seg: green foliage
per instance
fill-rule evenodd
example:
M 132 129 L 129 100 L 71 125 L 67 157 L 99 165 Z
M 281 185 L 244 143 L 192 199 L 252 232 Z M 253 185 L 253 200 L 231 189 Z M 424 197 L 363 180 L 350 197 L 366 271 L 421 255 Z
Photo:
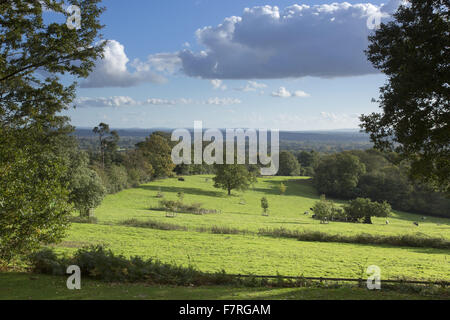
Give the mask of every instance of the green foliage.
M 357 195 L 358 193 L 357 187 L 360 176 L 366 172 L 365 166 L 359 159 L 359 158 L 347 152 L 335 154 L 326 157 L 322 160 L 316 170 L 316 173 L 314 179 L 315 184 L 319 192 L 331 196 L 338 196 L 346 198 L 351 198 Z
M 404 157 L 411 160 L 411 175 L 426 182 L 434 184 L 435 188 L 446 192 L 450 192 L 450 136 L 449 117 L 450 95 L 448 85 L 450 78 L 448 50 L 450 46 L 449 27 L 449 2 L 442 0 L 416 0 L 400 7 L 394 15 L 393 21 L 382 25 L 369 39 L 370 43 L 366 55 L 373 65 L 387 76 L 388 81 L 380 90 L 379 104 L 382 112 L 361 116 L 362 126 L 370 135 L 377 148 L 383 150 L 395 150 Z
M 63 165 L 63 161 L 49 150 L 31 146 L 24 150 L 21 146 L 15 145 L 12 137 L 5 145 L 2 140 L 0 149 L 4 152 L 6 148 L 12 148 L 8 154 L 0 158 L 0 260 L 10 261 L 14 256 L 31 252 L 41 245 L 59 241 L 64 235 L 67 224 L 67 218 L 72 208 L 68 203 L 68 191 L 61 182 L 65 174 L 66 169 Z M 0 140 L 6 137 L 2 136 Z
M 128 187 L 128 177 L 126 169 L 123 166 L 113 165 L 107 170 L 107 175 L 106 186 L 107 184 L 108 193 L 116 193 Z
M 100 178 L 96 172 L 88 168 L 80 168 L 74 175 L 70 185 L 70 193 L 69 200 L 73 203 L 75 208 L 79 211 L 81 216 L 90 216 L 90 211 L 100 205 L 106 193 L 106 190 Z
M 81 10 L 83 27 L 79 30 L 70 30 L 65 23 L 57 23 L 50 18 L 44 20 L 44 7 L 67 17 L 62 1 L 43 0 L 45 1 L 1 1 L 0 6 L 1 27 L 0 32 L 0 213 L 0 259 L 8 261 L 15 256 L 31 252 L 41 245 L 59 241 L 63 236 L 68 222 L 67 217 L 71 210 L 68 198 L 68 160 L 63 151 L 63 138 L 72 130 L 67 124 L 67 117 L 60 114 L 71 105 L 75 92 L 75 84 L 64 85 L 67 81 L 61 81 L 60 77 L 70 75 L 76 78 L 86 77 L 94 66 L 96 59 L 101 55 L 104 43 L 98 41 L 100 27 L 99 18 L 102 11 L 97 0 L 75 1 Z
M 243 191 L 248 189 L 250 185 L 256 182 L 256 178 L 254 174 L 248 171 L 245 165 L 235 164 L 225 164 L 221 165 L 216 165 L 216 176 L 213 178 L 214 182 L 214 187 L 223 189 L 227 191 L 230 196 L 232 190 L 237 189 Z
M 186 204 L 181 201 L 167 200 L 159 200 L 159 209 L 162 210 L 173 213 L 177 212 L 178 213 L 192 213 L 200 215 L 207 214 L 211 214 L 220 213 L 220 210 L 208 209 L 203 208 L 201 203 Z
M 263 210 L 264 214 L 268 214 L 267 213 L 269 207 L 269 204 L 267 199 L 266 197 L 262 197 L 261 200 L 261 207 Z
M 365 198 L 359 198 L 350 201 L 344 208 L 346 215 L 353 220 L 356 221 L 364 220 L 364 223 L 372 224 L 371 217 L 388 217 L 391 211 L 391 207 L 386 201 L 382 203 L 377 202 L 373 202 L 369 199 Z
M 287 187 L 284 183 L 280 183 L 279 188 L 280 194 L 283 195 L 284 195 L 287 189 Z
M 297 159 L 291 152 L 287 151 L 282 151 L 279 155 L 279 170 L 277 174 L 277 175 L 282 176 L 296 176 L 300 175 L 300 165 Z
M 341 208 L 336 207 L 334 202 L 326 199 L 324 195 L 321 195 L 320 201 L 316 202 L 313 206 L 314 218 L 319 220 L 323 220 L 334 221 L 332 220 L 341 221 L 346 221 L 346 217 L 344 216 Z
M 209 274 L 201 272 L 190 266 L 186 267 L 168 264 L 151 258 L 146 260 L 139 257 L 132 257 L 128 259 L 121 255 L 117 255 L 100 245 L 80 249 L 70 258 L 64 257 L 59 259 L 52 250 L 47 249 L 30 256 L 30 262 L 35 273 L 55 274 L 64 274 L 65 269 L 70 265 L 76 265 L 80 267 L 82 274 L 90 278 L 110 282 L 140 282 L 144 281 L 148 283 L 160 284 L 183 285 L 198 285 L 231 283 L 232 279 L 228 277 L 223 273 Z
M 321 242 L 351 243 L 356 244 L 383 245 L 406 247 L 434 248 L 439 249 L 450 249 L 450 241 L 444 238 L 430 237 L 420 233 L 415 234 L 393 235 L 380 235 L 365 233 L 354 234 L 350 235 L 338 234 L 332 234 L 325 232 L 309 230 L 291 230 L 284 228 L 261 228 L 258 233 L 259 235 L 280 238 L 296 239 L 300 241 Z
M 93 129 L 93 132 L 99 136 L 99 145 L 100 153 L 102 168 L 105 169 L 105 164 L 110 165 L 115 159 L 117 155 L 116 153 L 118 148 L 118 143 L 120 139 L 119 135 L 115 130 L 111 131 L 109 125 L 105 123 L 101 123 Z
M 343 154 L 348 156 L 357 157 L 360 163 L 366 168 L 365 173 L 353 177 L 357 185 L 351 189 L 340 188 L 350 176 L 339 174 L 338 163 L 333 160 L 340 155 L 335 155 L 323 158 L 317 170 L 318 174 L 314 179 L 316 185 L 319 191 L 330 190 L 334 191 L 326 193 L 337 197 L 347 199 L 349 198 L 366 197 L 379 202 L 386 201 L 390 203 L 395 209 L 414 212 L 427 215 L 446 216 L 450 216 L 450 199 L 446 198 L 444 194 L 435 191 L 429 186 L 415 183 L 407 176 L 410 169 L 408 161 L 402 161 L 396 153 L 384 153 L 372 149 L 364 151 L 354 151 L 344 152 Z
M 70 216 L 69 219 L 70 222 L 73 223 L 91 224 L 95 224 L 99 221 L 98 220 L 96 217 L 90 216 Z
M 171 177 L 173 174 L 173 170 L 175 166 L 172 161 L 171 156 L 171 147 L 168 138 L 157 132 L 154 132 L 150 137 L 146 138 L 146 141 L 138 144 L 138 149 L 147 160 L 152 168 L 154 177 Z

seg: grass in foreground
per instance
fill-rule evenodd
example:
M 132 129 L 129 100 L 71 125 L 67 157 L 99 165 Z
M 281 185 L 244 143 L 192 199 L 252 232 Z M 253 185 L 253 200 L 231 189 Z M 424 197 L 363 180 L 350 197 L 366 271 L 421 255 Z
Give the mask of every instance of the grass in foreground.
M 0 300 L 89 300 L 93 299 L 104 300 L 226 300 L 263 300 L 267 299 L 278 300 L 356 300 L 360 299 L 369 300 L 395 300 L 432 299 L 448 299 L 450 298 L 422 293 L 406 293 L 388 290 L 372 291 L 366 289 L 355 287 L 329 288 L 248 288 L 227 286 L 189 287 L 157 286 L 151 286 L 144 284 L 111 284 L 90 280 L 82 280 L 81 290 L 67 290 L 66 285 L 66 278 L 62 277 L 19 273 L 0 273 Z

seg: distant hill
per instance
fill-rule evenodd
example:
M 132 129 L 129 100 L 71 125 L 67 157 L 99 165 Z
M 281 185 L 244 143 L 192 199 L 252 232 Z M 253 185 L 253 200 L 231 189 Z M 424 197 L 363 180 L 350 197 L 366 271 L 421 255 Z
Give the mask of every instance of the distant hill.
M 329 141 L 344 141 L 365 142 L 369 142 L 369 135 L 362 133 L 357 129 L 346 129 L 344 130 L 316 131 L 280 131 L 280 140 L 293 141 L 320 141 L 324 142 Z M 118 133 L 120 137 L 140 137 L 144 138 L 156 131 L 171 132 L 175 129 L 161 128 L 141 129 L 137 128 L 135 129 L 115 129 Z M 84 137 L 86 138 L 95 136 L 90 128 L 76 128 L 74 135 L 78 137 Z
M 345 130 L 315 131 L 280 131 L 280 148 L 284 150 L 298 151 L 301 150 L 313 150 L 325 152 L 331 152 L 358 149 L 366 149 L 372 147 L 370 140 L 368 135 L 360 132 L 356 129 L 347 129 Z M 119 144 L 120 147 L 126 149 L 134 148 L 135 144 L 144 140 L 155 131 L 161 131 L 170 133 L 175 129 L 163 128 L 142 129 L 136 128 L 134 129 L 115 129 L 121 138 Z M 81 148 L 85 149 L 94 148 L 97 143 L 96 137 L 90 128 L 77 128 L 74 133 L 80 142 Z

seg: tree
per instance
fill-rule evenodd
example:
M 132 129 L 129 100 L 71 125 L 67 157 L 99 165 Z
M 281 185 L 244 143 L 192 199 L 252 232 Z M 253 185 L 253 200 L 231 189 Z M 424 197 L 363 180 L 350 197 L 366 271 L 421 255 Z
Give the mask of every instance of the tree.
M 284 195 L 287 189 L 286 185 L 284 183 L 280 183 L 279 188 L 280 194 L 283 195 Z
M 82 28 L 78 30 L 70 30 L 65 23 L 60 24 L 43 17 L 44 10 L 50 10 L 57 14 L 68 16 L 64 9 L 63 3 L 52 0 L 30 0 L 24 1 L 0 1 L 0 212 L 0 259 L 8 262 L 16 255 L 28 253 L 41 245 L 55 242 L 61 239 L 68 224 L 67 218 L 71 210 L 67 185 L 63 182 L 67 176 L 68 165 L 64 156 L 58 153 L 61 141 L 59 137 L 67 135 L 72 129 L 67 123 L 67 117 L 61 115 L 61 111 L 67 109 L 75 95 L 75 84 L 65 84 L 59 77 L 70 75 L 76 78 L 82 78 L 87 76 L 102 53 L 104 43 L 97 42 L 100 28 L 99 17 L 103 9 L 98 7 L 98 0 L 70 1 L 81 8 Z
M 336 206 L 334 202 L 326 199 L 325 195 L 321 195 L 320 201 L 315 202 L 313 206 L 314 218 L 322 221 L 326 220 L 331 221 L 336 220 L 341 221 L 345 220 L 342 209 Z
M 359 198 L 350 201 L 344 208 L 345 214 L 352 219 L 356 221 L 363 219 L 364 223 L 368 224 L 372 224 L 371 217 L 388 217 L 391 211 L 391 206 L 385 201 L 381 203 L 377 202 L 373 202 L 367 198 Z
M 99 125 L 93 129 L 93 132 L 99 136 L 99 145 L 100 153 L 101 157 L 102 169 L 105 169 L 105 156 L 107 153 L 111 161 L 114 156 L 115 152 L 116 152 L 118 147 L 118 143 L 120 138 L 118 134 L 115 130 L 111 131 L 109 125 L 104 123 L 100 123 Z
M 302 167 L 310 167 L 315 168 L 318 166 L 320 158 L 319 154 L 315 151 L 313 150 L 309 152 L 305 151 L 302 151 L 298 154 L 297 158 L 299 162 Z
M 171 148 L 167 138 L 163 136 L 160 133 L 156 132 L 149 136 L 151 137 L 146 138 L 146 141 L 142 142 L 137 145 L 139 149 L 147 160 L 151 165 L 154 171 L 154 177 L 168 177 L 173 175 L 173 171 L 175 166 L 171 158 Z
M 233 164 L 221 164 L 215 166 L 216 170 L 216 176 L 213 178 L 214 182 L 214 187 L 223 189 L 228 191 L 228 195 L 231 195 L 231 191 L 235 189 L 242 190 L 246 190 L 250 185 L 256 181 L 256 176 L 248 171 L 245 165 Z
M 357 188 L 360 176 L 365 173 L 365 165 L 360 162 L 359 158 L 347 152 L 335 154 L 325 157 L 320 163 L 316 170 L 316 173 L 314 177 L 314 182 L 319 192 L 328 195 L 338 196 L 346 198 L 351 198 L 357 195 Z
M 268 201 L 266 197 L 262 197 L 261 200 L 261 206 L 263 210 L 263 214 L 266 215 L 267 215 L 267 210 L 268 212 L 269 205 Z
M 79 170 L 74 176 L 71 182 L 69 200 L 73 203 L 75 208 L 80 212 L 80 216 L 85 217 L 89 217 L 91 213 L 91 209 L 93 209 L 100 205 L 106 193 L 106 189 L 103 185 L 102 181 L 96 172 L 88 168 L 84 167 Z
M 296 176 L 300 175 L 300 165 L 297 159 L 291 152 L 287 151 L 282 151 L 279 155 L 279 168 L 278 175 L 281 176 Z
M 432 184 L 439 189 L 450 193 L 450 89 L 449 85 L 450 81 L 450 40 L 449 33 L 450 25 L 448 0 L 413 0 L 400 7 L 394 15 L 394 20 L 381 26 L 369 39 L 370 44 L 366 53 L 368 58 L 376 68 L 386 74 L 388 81 L 380 90 L 379 103 L 383 113 L 374 113 L 361 116 L 361 127 L 369 133 L 376 148 L 383 150 L 395 150 L 411 161 L 411 176 Z

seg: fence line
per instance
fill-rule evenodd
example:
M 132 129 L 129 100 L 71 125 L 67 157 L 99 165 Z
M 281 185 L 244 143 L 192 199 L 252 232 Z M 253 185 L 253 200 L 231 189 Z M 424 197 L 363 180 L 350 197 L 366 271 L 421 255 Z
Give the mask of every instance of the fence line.
M 249 275 L 233 274 L 229 274 L 228 276 L 240 278 L 251 278 L 270 279 L 274 279 L 278 278 L 285 279 L 305 280 L 322 281 L 331 281 L 354 282 L 362 282 L 366 281 L 365 279 L 345 278 L 337 278 L 315 277 L 292 276 L 288 276 L 276 275 L 277 276 L 269 275 Z M 410 280 L 402 280 L 400 279 L 392 280 L 386 279 L 388 280 L 379 280 L 383 283 L 390 283 L 413 284 L 438 285 L 446 286 L 450 286 L 450 281 L 432 281 Z

